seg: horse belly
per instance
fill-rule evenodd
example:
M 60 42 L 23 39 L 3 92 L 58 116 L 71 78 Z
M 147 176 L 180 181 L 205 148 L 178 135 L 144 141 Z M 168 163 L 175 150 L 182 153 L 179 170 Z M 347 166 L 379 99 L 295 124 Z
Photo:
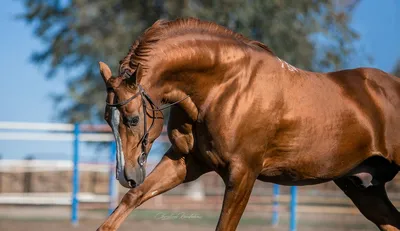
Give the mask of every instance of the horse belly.
M 283 185 L 294 186 L 309 185 L 318 184 L 330 181 L 332 179 L 313 177 L 308 177 L 304 176 L 302 172 L 295 169 L 285 168 L 278 168 L 274 169 L 266 169 L 259 175 L 257 179 L 262 181 L 267 182 Z

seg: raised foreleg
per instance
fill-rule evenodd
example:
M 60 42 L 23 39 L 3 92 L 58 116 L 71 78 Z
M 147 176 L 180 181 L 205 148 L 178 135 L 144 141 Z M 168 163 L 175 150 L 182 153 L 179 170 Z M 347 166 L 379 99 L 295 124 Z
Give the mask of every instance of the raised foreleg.
M 118 206 L 103 224 L 97 229 L 100 231 L 111 231 L 117 230 L 120 225 L 133 210 L 134 209 L 149 199 L 173 188 L 182 183 L 193 181 L 209 170 L 199 165 L 191 154 L 185 155 L 177 154 L 171 149 L 169 149 L 160 162 L 144 181 L 142 184 L 135 188 L 130 189 L 124 196 Z

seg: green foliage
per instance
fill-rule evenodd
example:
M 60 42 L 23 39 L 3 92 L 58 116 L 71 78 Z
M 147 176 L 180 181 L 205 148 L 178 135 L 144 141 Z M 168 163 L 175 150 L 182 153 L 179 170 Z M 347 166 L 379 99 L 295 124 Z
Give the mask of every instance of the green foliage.
M 58 70 L 68 70 L 68 94 L 53 96 L 57 105 L 66 101 L 70 103 L 59 110 L 60 117 L 69 121 L 101 121 L 104 107 L 105 91 L 102 81 L 98 73 L 98 61 L 105 61 L 116 73 L 119 60 L 122 59 L 137 36 L 154 23 L 158 18 L 174 19 L 178 17 L 192 16 L 222 24 L 253 39 L 259 40 L 269 46 L 279 57 L 300 68 L 311 70 L 324 71 L 338 69 L 346 66 L 348 58 L 355 54 L 354 42 L 358 40 L 358 35 L 349 25 L 353 9 L 358 4 L 357 0 L 202 0 L 52 0 L 22 0 L 25 10 L 21 17 L 32 25 L 35 35 L 43 41 L 46 49 L 33 53 L 32 61 L 39 64 L 44 63 L 50 67 L 47 75 L 50 79 Z
M 397 64 L 394 69 L 393 74 L 398 77 L 400 77 L 400 59 L 397 63 Z

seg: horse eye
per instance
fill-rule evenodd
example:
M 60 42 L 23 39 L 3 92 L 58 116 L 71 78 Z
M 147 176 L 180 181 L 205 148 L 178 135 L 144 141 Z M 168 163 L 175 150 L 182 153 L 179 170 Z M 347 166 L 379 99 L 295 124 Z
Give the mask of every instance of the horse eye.
M 128 116 L 130 117 L 125 117 L 123 118 L 124 122 L 123 120 L 124 124 L 125 124 L 129 126 L 136 126 L 138 124 L 139 120 L 139 116 Z

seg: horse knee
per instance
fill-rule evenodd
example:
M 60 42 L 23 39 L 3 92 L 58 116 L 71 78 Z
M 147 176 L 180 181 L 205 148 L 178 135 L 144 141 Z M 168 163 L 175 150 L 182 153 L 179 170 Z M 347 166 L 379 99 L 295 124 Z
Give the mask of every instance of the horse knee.
M 121 202 L 129 207 L 135 207 L 139 205 L 140 205 L 142 199 L 144 194 L 139 188 L 133 188 L 135 189 L 130 189 L 124 196 L 121 201 Z

